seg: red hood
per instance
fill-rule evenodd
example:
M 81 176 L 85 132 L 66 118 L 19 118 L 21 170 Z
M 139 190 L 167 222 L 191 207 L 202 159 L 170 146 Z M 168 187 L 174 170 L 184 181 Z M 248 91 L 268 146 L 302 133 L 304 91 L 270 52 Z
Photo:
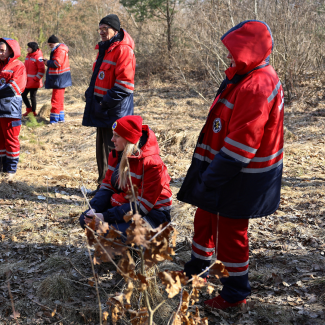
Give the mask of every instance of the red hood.
M 155 133 L 150 129 L 148 125 L 143 125 L 142 127 L 142 131 L 146 131 L 148 135 L 148 138 L 144 146 L 142 146 L 141 150 L 141 154 L 139 158 L 142 158 L 147 157 L 153 155 L 159 155 L 160 151 L 156 136 L 155 137 Z
M 28 57 L 44 56 L 43 55 L 43 54 L 41 50 L 39 49 L 36 50 L 36 51 L 32 53 L 28 53 L 27 56 Z
M 261 64 L 269 56 L 272 51 L 273 45 L 273 38 L 270 29 L 267 24 L 261 21 L 253 21 L 245 21 L 230 29 L 221 39 L 226 48 L 229 50 L 235 61 L 237 67 L 229 67 L 225 72 L 229 80 L 231 80 L 235 74 L 243 75 Z
M 130 46 L 134 51 L 134 42 L 130 35 L 123 29 L 121 29 L 121 33 L 122 31 L 124 35 L 122 41 L 117 41 L 112 44 L 112 47 L 110 47 L 110 51 L 111 50 L 117 46 L 122 45 L 126 45 Z M 95 49 L 97 50 L 99 49 L 99 45 L 97 44 L 96 43 Z
M 13 53 L 14 53 L 12 58 L 10 58 L 10 60 L 14 60 L 20 57 L 21 53 L 21 50 L 19 44 L 16 40 L 8 38 L 0 38 L 0 42 L 3 41 L 7 43 L 13 51 Z

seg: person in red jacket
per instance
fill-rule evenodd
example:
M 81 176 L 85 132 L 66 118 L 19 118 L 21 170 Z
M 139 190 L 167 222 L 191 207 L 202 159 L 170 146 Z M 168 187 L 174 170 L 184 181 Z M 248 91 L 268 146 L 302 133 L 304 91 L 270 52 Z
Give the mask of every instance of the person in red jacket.
M 37 42 L 30 42 L 26 45 L 28 46 L 27 51 L 28 53 L 25 60 L 25 64 L 27 75 L 27 84 L 25 90 L 22 94 L 22 98 L 26 106 L 26 111 L 22 116 L 27 116 L 30 112 L 36 117 L 36 96 L 37 90 L 43 86 L 42 79 L 45 72 L 45 68 L 43 60 L 43 53 L 39 48 Z M 30 93 L 31 105 L 27 96 Z
M 248 229 L 249 219 L 272 215 L 279 207 L 283 162 L 283 134 L 284 100 L 283 88 L 277 74 L 268 61 L 273 48 L 273 38 L 269 27 L 265 22 L 254 20 L 247 20 L 235 26 L 222 36 L 221 40 L 229 52 L 230 66 L 225 72 L 226 76 L 219 89 L 198 139 L 191 164 L 177 197 L 181 201 L 197 206 L 194 222 L 194 235 L 192 243 L 192 259 L 185 264 L 184 270 L 189 277 L 202 272 L 209 266 L 214 252 L 216 256 L 225 266 L 229 273 L 229 277 L 221 279 L 223 286 L 219 296 L 205 302 L 209 307 L 223 309 L 245 303 L 251 289 L 248 279 L 249 265 L 249 250 Z
M 20 46 L 17 41 L 9 38 L 0 38 L 0 172 L 8 173 L 9 179 L 16 173 L 20 150 L 19 136 L 21 125 L 21 121 L 22 99 L 21 95 L 25 88 L 27 80 L 26 71 L 24 64 L 18 60 L 21 54 Z
M 134 87 L 135 65 L 134 42 L 130 35 L 120 26 L 120 22 L 118 16 L 114 14 L 110 14 L 100 20 L 98 31 L 102 41 L 97 44 L 95 48 L 98 52 L 95 63 L 93 65 L 93 72 L 89 86 L 85 93 L 86 103 L 82 125 L 97 128 L 96 143 L 96 156 L 98 171 L 97 190 L 87 193 L 91 196 L 95 195 L 106 174 L 108 157 L 111 150 L 114 146 L 111 140 L 112 136 L 112 124 L 119 118 L 129 115 L 133 115 L 134 111 L 133 95 Z
M 45 64 L 48 68 L 46 74 L 45 89 L 53 89 L 52 93 L 51 104 L 52 106 L 50 116 L 50 123 L 52 124 L 60 122 L 64 122 L 64 98 L 65 88 L 72 85 L 71 77 L 69 60 L 68 55 L 69 50 L 67 46 L 63 43 L 59 43 L 59 39 L 55 35 L 51 35 L 48 40 L 48 44 L 51 49 L 50 60 L 44 59 Z
M 167 169 L 159 155 L 159 146 L 154 132 L 146 125 L 142 125 L 142 118 L 139 116 L 127 116 L 119 119 L 113 124 L 113 135 L 112 140 L 115 148 L 111 151 L 108 161 L 108 170 L 99 190 L 90 202 L 90 204 L 97 217 L 97 221 L 101 220 L 109 223 L 124 233 L 129 226 L 131 222 L 125 222 L 123 216 L 131 209 L 129 201 L 126 198 L 127 192 L 130 187 L 129 176 L 127 169 L 129 163 L 132 184 L 136 185 L 138 189 L 137 206 L 139 212 L 143 218 L 152 228 L 156 228 L 162 223 L 170 221 L 170 210 L 172 206 L 172 193 L 169 186 L 170 180 Z M 84 228 L 85 223 L 89 223 L 94 213 L 90 210 L 88 210 L 80 216 L 80 224 Z M 135 207 L 133 203 L 133 211 L 135 211 Z

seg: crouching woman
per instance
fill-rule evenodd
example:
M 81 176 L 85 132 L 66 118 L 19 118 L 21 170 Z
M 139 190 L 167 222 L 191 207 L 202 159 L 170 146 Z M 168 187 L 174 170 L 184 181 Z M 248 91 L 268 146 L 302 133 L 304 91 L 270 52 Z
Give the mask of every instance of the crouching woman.
M 138 187 L 137 207 L 144 220 L 153 228 L 158 227 L 162 223 L 170 221 L 170 210 L 172 206 L 172 193 L 169 186 L 170 178 L 168 174 L 167 169 L 159 155 L 159 146 L 154 132 L 146 125 L 142 125 L 142 118 L 139 116 L 126 116 L 117 120 L 113 125 L 113 135 L 112 139 L 115 149 L 110 152 L 108 160 L 108 170 L 99 190 L 90 202 L 92 210 L 88 210 L 83 213 L 80 218 L 80 223 L 83 228 L 92 221 L 94 215 L 93 210 L 96 214 L 96 227 L 100 220 L 108 223 L 124 233 L 129 226 L 131 222 L 125 222 L 123 216 L 131 209 L 130 204 L 127 198 L 127 193 L 131 185 L 130 181 Z

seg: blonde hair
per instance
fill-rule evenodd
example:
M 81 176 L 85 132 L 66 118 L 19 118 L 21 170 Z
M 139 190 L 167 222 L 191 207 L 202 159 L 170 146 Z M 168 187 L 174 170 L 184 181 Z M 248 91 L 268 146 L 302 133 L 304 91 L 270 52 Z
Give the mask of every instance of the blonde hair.
M 141 152 L 139 145 L 140 140 L 135 144 L 134 144 L 128 141 L 124 148 L 122 156 L 119 167 L 118 180 L 119 185 L 120 189 L 121 189 L 125 188 L 128 183 L 128 172 L 127 174 L 128 168 L 128 157 L 132 156 L 133 155 L 139 155 Z

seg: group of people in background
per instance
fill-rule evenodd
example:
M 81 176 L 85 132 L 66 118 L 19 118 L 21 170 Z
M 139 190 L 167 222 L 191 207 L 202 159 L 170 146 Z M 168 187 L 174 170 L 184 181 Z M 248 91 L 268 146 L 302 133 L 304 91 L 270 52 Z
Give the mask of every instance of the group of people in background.
M 52 89 L 50 124 L 64 122 L 64 94 L 65 88 L 72 85 L 68 53 L 68 47 L 64 44 L 59 42 L 59 39 L 53 34 L 48 40 L 48 44 L 51 49 L 50 59 L 48 60 L 43 58 L 43 53 L 36 42 L 29 42 L 27 45 L 27 55 L 24 64 L 17 59 L 21 56 L 21 50 L 19 44 L 16 40 L 8 38 L 0 38 L 0 171 L 6 174 L 9 180 L 16 174 L 19 158 L 20 148 L 19 137 L 22 116 L 26 116 L 29 114 L 36 116 L 36 98 L 37 90 L 43 86 L 42 79 L 45 73 L 45 66 L 47 66 L 45 85 L 45 89 Z M 22 115 L 22 100 L 26 106 L 26 112 Z
M 227 268 L 230 276 L 221 280 L 224 287 L 218 296 L 204 303 L 211 308 L 224 309 L 244 303 L 251 291 L 248 279 L 249 251 L 247 231 L 249 219 L 266 216 L 275 212 L 279 205 L 283 161 L 283 111 L 284 99 L 282 86 L 276 73 L 269 63 L 269 57 L 273 48 L 273 38 L 267 23 L 255 20 L 242 22 L 228 31 L 221 39 L 227 51 L 231 66 L 225 71 L 226 77 L 221 84 L 198 139 L 191 164 L 177 197 L 181 201 L 197 206 L 194 222 L 194 231 L 191 260 L 185 264 L 184 271 L 188 277 L 199 274 L 205 277 L 214 252 Z M 86 101 L 82 125 L 97 128 L 96 143 L 96 156 L 98 168 L 98 187 L 87 195 L 94 197 L 90 202 L 91 208 L 80 215 L 80 223 L 83 228 L 95 218 L 96 225 L 104 221 L 124 233 L 131 223 L 124 221 L 123 216 L 132 209 L 137 209 L 149 227 L 154 228 L 171 219 L 172 196 L 168 171 L 159 154 L 159 147 L 155 134 L 134 112 L 133 98 L 135 67 L 134 42 L 129 34 L 121 28 L 118 16 L 111 14 L 100 20 L 98 31 L 102 40 L 95 47 L 98 52 L 89 86 L 85 93 Z M 20 149 L 18 139 L 21 122 L 21 104 L 23 99 L 27 107 L 26 114 L 36 114 L 36 92 L 42 85 L 42 77 L 47 66 L 45 88 L 52 90 L 50 123 L 64 122 L 64 89 L 71 85 L 71 78 L 67 46 L 60 42 L 53 34 L 48 41 L 51 51 L 50 59 L 46 60 L 35 42 L 28 43 L 28 54 L 24 65 L 16 59 L 20 56 L 19 42 L 6 38 L 0 38 L 0 171 L 11 174 L 16 172 Z M 132 183 L 138 187 L 138 201 L 131 208 L 127 195 Z M 31 105 L 27 97 L 28 93 L 31 97 Z

